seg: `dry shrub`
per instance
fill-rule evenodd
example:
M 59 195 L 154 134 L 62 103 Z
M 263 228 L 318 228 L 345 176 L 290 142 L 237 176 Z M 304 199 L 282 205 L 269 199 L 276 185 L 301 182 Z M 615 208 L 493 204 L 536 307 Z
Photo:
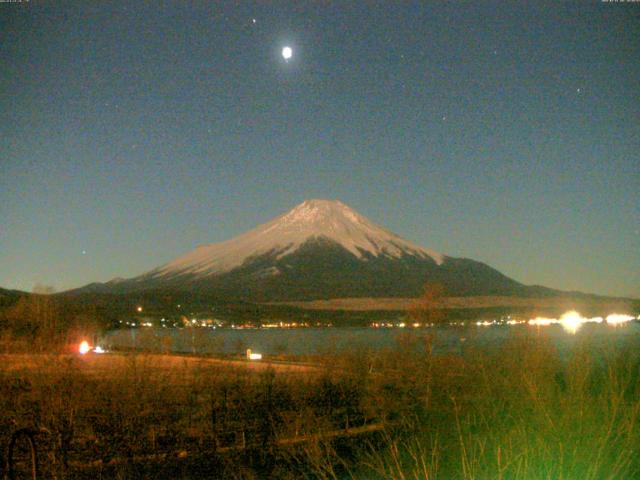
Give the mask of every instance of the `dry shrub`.
M 53 464 L 61 479 L 80 475 L 72 463 L 103 459 L 102 478 L 132 477 L 181 478 L 208 476 L 215 478 L 346 478 L 442 479 L 455 478 L 563 479 L 639 478 L 640 419 L 640 351 L 636 344 L 609 346 L 588 342 L 571 350 L 559 351 L 547 338 L 513 338 L 500 348 L 467 349 L 463 355 L 433 355 L 429 336 L 399 337 L 399 348 L 378 351 L 363 349 L 354 352 L 330 355 L 324 373 L 284 374 L 271 370 L 255 372 L 180 357 L 140 354 L 105 356 L 90 369 L 80 357 L 51 355 L 4 356 L 0 380 L 0 407 L 4 413 L 0 426 L 3 443 L 13 429 L 23 426 L 44 426 L 50 433 Z M 158 454 L 171 455 L 150 470 L 137 470 L 135 458 Z M 352 436 L 345 429 L 384 422 L 384 431 Z M 234 447 L 225 455 L 212 453 L 216 446 Z M 236 448 L 239 437 L 243 437 L 246 449 Z M 122 461 L 115 466 L 106 466 L 111 459 Z M 185 461 L 178 453 L 189 452 Z

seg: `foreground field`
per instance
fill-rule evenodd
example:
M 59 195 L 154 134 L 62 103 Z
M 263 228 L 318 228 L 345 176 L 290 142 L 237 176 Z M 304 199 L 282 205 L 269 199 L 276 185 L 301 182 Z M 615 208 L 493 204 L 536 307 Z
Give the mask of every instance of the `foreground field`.
M 72 354 L 62 355 L 41 353 L 37 354 L 0 354 L 0 371 L 7 373 L 14 372 L 29 375 L 35 373 L 58 373 L 61 365 L 74 369 L 79 374 L 108 379 L 118 376 L 136 364 L 152 375 L 163 374 L 177 377 L 186 382 L 191 381 L 193 376 L 199 376 L 206 372 L 217 370 L 229 371 L 234 369 L 258 372 L 269 370 L 281 373 L 312 373 L 320 370 L 320 366 L 297 362 L 259 361 L 250 362 L 245 360 L 224 358 L 200 357 L 196 356 L 147 353 L 142 354 L 113 352 L 104 354 L 91 353 L 87 355 Z
M 638 478 L 640 474 L 640 350 L 637 345 L 597 348 L 588 341 L 569 352 L 557 352 L 546 338 L 516 338 L 494 351 L 468 350 L 461 356 L 431 355 L 429 335 L 401 335 L 397 348 L 384 351 L 362 351 L 323 357 L 321 366 L 264 365 L 203 358 L 135 354 L 82 357 L 65 355 L 5 355 L 0 358 L 0 406 L 5 414 L 0 422 L 0 435 L 5 453 L 11 434 L 21 427 L 41 429 L 35 436 L 39 452 L 39 474 L 61 478 L 356 478 L 565 479 Z M 16 468 L 29 464 L 24 453 L 15 463 Z

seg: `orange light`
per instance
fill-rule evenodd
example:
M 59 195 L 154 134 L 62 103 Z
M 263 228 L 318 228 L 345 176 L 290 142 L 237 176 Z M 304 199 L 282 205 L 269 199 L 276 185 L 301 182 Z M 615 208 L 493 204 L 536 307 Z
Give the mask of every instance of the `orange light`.
M 84 355 L 90 351 L 92 349 L 91 348 L 87 341 L 82 341 L 80 344 L 79 349 L 79 353 L 83 355 Z

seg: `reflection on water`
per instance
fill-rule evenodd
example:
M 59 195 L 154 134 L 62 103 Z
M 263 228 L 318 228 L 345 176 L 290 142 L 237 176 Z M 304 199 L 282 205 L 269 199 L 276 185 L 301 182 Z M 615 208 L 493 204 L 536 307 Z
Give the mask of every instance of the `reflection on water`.
M 350 350 L 398 348 L 409 343 L 419 348 L 425 345 L 428 338 L 433 340 L 433 350 L 437 353 L 460 353 L 463 347 L 499 345 L 509 338 L 516 336 L 546 336 L 561 349 L 569 347 L 587 337 L 599 342 L 611 342 L 615 344 L 633 336 L 640 336 L 640 322 L 606 318 L 609 324 L 589 319 L 584 321 L 573 316 L 559 319 L 545 319 L 527 324 L 491 326 L 486 327 L 473 324 L 463 327 L 448 326 L 414 329 L 351 327 L 279 329 L 266 329 L 150 328 L 110 331 L 102 341 L 107 347 L 144 349 L 203 354 L 243 354 L 248 348 L 267 355 L 289 354 L 298 355 L 308 355 L 323 354 Z

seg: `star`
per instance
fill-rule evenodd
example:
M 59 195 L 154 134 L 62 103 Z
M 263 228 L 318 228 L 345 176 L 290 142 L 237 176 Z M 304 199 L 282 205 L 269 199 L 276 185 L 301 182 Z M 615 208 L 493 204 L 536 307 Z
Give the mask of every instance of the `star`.
M 252 23 L 255 24 L 256 24 L 256 18 L 252 18 Z

